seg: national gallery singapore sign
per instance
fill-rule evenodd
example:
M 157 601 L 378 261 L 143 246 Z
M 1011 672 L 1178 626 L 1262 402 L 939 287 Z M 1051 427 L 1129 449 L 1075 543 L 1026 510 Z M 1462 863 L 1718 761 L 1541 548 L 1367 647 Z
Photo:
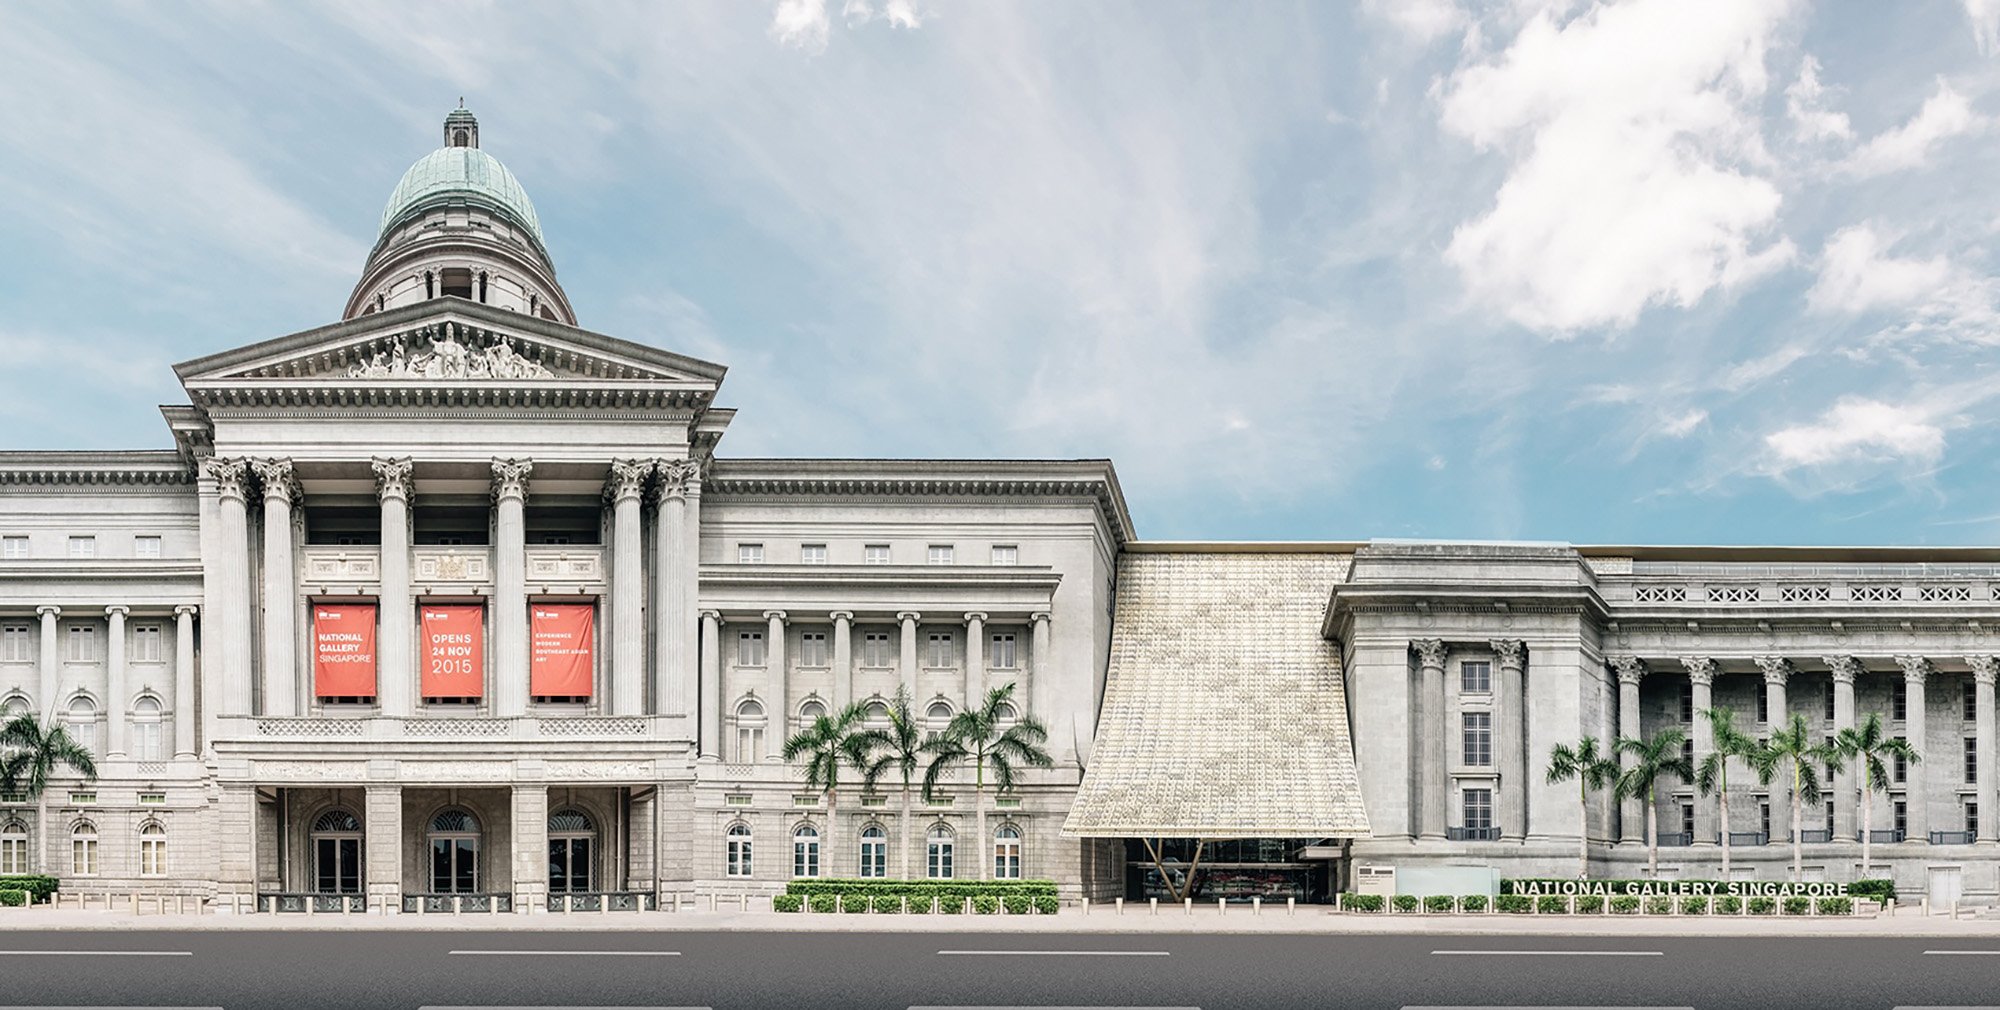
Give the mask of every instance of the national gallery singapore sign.
M 1742 897 L 1840 897 L 1848 894 L 1848 884 L 1828 882 L 1676 880 L 1599 880 L 1511 879 L 1502 881 L 1502 893 L 1529 896 L 1557 895 L 1564 896 L 1593 895 L 1616 896 L 1620 895 L 1686 897 L 1737 896 Z

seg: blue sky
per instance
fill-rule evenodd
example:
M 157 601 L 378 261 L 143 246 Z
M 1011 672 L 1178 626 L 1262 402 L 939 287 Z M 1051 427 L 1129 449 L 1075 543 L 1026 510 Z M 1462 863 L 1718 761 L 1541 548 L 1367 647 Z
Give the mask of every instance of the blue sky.
M 2000 539 L 1996 446 L 2000 204 L 2000 0 L 1875 3 L 1691 0 L 1199 4 L 854 0 L 656 4 L 72 4 L 0 0 L 0 441 L 19 448 L 167 446 L 154 404 L 181 400 L 170 363 L 332 321 L 357 276 L 385 197 L 461 94 L 536 202 L 560 275 L 585 326 L 730 365 L 722 401 L 741 408 L 723 455 L 1113 457 L 1146 538 L 1527 538 L 1592 543 L 1992 543 Z

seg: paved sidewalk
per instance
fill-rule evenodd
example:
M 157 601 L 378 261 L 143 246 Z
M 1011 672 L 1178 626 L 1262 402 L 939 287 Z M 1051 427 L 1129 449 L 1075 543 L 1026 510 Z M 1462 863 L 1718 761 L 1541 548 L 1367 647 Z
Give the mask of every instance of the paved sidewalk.
M 0 909 L 0 930 L 388 930 L 868 932 L 981 933 L 1244 933 L 1358 935 L 1744 936 L 1748 937 L 1813 936 L 1954 937 L 2000 939 L 2000 919 L 1927 917 L 1907 907 L 1894 915 L 1823 918 L 1777 917 L 1661 917 L 1514 915 L 1337 914 L 1317 905 L 1288 914 L 1282 906 L 1255 913 L 1238 906 L 1220 914 L 1211 906 L 1188 911 L 1163 906 L 1155 916 L 1143 906 L 1129 906 L 1121 916 L 1111 905 L 1096 905 L 1088 913 L 1069 907 L 1056 916 L 815 914 L 725 911 L 428 915 L 250 914 L 159 915 L 94 910 Z

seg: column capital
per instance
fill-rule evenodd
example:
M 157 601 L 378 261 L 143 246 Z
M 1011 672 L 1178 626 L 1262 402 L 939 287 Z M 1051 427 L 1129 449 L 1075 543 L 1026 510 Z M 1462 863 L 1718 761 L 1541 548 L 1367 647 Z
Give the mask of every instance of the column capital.
M 1041 623 L 1045 624 L 1050 622 L 1052 618 L 1051 612 L 1043 611 L 1037 611 L 1030 614 L 1030 620 L 1035 623 Z
M 1788 658 L 1780 656 L 1760 656 L 1754 658 L 1754 662 L 1761 668 L 1766 685 L 1784 686 L 1793 672 L 1793 666 Z
M 899 622 L 909 623 L 921 621 L 922 617 L 920 613 L 912 611 L 905 611 L 897 613 L 896 617 Z
M 408 501 L 411 496 L 414 459 L 409 457 L 372 457 L 371 468 L 375 476 L 378 501 L 396 498 Z
M 59 617 L 63 611 L 59 606 L 51 605 L 43 605 L 36 608 L 36 612 L 39 617 L 48 618 Z
M 964 614 L 964 620 L 968 625 L 974 622 L 984 622 L 988 619 L 988 615 L 983 612 L 968 612 Z
M 1853 656 L 1826 656 L 1821 659 L 1828 665 L 1834 682 L 1852 685 L 1864 671 L 1861 662 Z
M 1717 671 L 1717 662 L 1709 657 L 1683 656 L 1679 660 L 1689 676 L 1691 682 L 1698 686 L 1712 686 L 1714 677 Z
M 788 618 L 787 612 L 782 610 L 770 610 L 763 612 L 762 616 L 766 621 L 786 622 Z
M 1447 647 L 1441 639 L 1421 639 L 1411 641 L 1410 646 L 1418 655 L 1420 667 L 1443 669 L 1447 652 Z
M 610 463 L 609 473 L 604 486 L 603 496 L 606 501 L 615 504 L 629 499 L 636 501 L 642 498 L 646 483 L 652 472 L 652 464 L 647 461 L 638 459 L 613 459 Z
M 661 503 L 698 494 L 702 468 L 695 460 L 683 459 L 657 459 L 652 462 L 652 467 L 658 478 L 654 490 L 655 500 Z
M 251 461 L 251 466 L 262 485 L 265 500 L 280 500 L 289 505 L 298 499 L 300 490 L 295 477 L 294 463 L 288 458 L 271 458 Z
M 1965 657 L 1972 670 L 1976 683 L 1992 685 L 2000 678 L 2000 659 L 1990 655 L 1984 656 L 1969 656 Z
M 527 483 L 533 467 L 532 459 L 494 458 L 491 462 L 493 481 L 493 496 L 496 501 L 514 498 L 524 502 L 527 496 Z
M 211 457 L 204 462 L 205 475 L 216 482 L 219 495 L 222 499 L 233 499 L 240 502 L 246 501 L 250 476 L 248 461 L 241 458 L 227 458 Z
M 1607 662 L 1615 672 L 1619 683 L 1623 685 L 1638 685 L 1649 671 L 1644 661 L 1636 656 L 1619 655 L 1607 657 Z
M 829 613 L 829 618 L 836 622 L 843 623 L 852 621 L 854 616 L 852 612 L 848 611 L 834 611 Z
M 1904 671 L 1906 683 L 1920 687 L 1934 670 L 1928 658 L 1921 656 L 1902 655 L 1894 657 L 1895 661 Z
M 1521 669 L 1525 663 L 1525 642 L 1518 639 L 1495 639 L 1488 642 L 1489 646 L 1495 654 L 1497 661 L 1502 668 Z
M 174 607 L 173 613 L 178 617 L 186 617 L 191 618 L 199 615 L 199 605 L 189 604 L 182 604 Z
M 703 609 L 699 611 L 699 615 L 702 619 L 707 620 L 720 622 L 722 616 L 719 610 L 709 609 Z
M 118 619 L 122 619 L 130 615 L 130 606 L 122 605 L 110 605 L 105 608 L 104 612 L 107 617 Z

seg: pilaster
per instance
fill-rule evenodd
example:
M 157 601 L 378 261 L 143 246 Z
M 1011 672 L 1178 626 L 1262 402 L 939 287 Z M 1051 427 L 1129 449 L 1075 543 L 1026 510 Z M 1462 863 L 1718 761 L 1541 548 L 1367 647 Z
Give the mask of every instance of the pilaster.
M 641 714 L 645 709 L 645 644 L 647 636 L 643 623 L 645 582 L 641 506 L 643 489 L 653 467 L 642 460 L 612 460 L 603 494 L 612 510 L 611 584 L 609 605 L 610 659 L 607 688 L 610 712 L 621 715 Z
M 1855 729 L 1855 687 L 1857 679 L 1863 671 L 1862 665 L 1854 656 L 1823 656 L 1831 672 L 1834 700 L 1834 715 L 1832 730 L 1837 739 L 1843 731 Z M 1849 761 L 1832 777 L 1831 796 L 1834 803 L 1834 838 L 1839 841 L 1858 840 L 1858 795 L 1856 769 Z
M 252 465 L 263 487 L 263 498 L 263 712 L 269 715 L 289 716 L 298 714 L 296 616 L 299 604 L 293 560 L 293 507 L 299 491 L 290 459 L 255 460 Z
M 1635 740 L 1641 736 L 1640 685 L 1648 670 L 1643 660 L 1633 656 L 1612 656 L 1607 661 L 1618 680 L 1618 736 Z M 1644 800 L 1634 797 L 1621 801 L 1619 839 L 1622 844 L 1640 845 L 1644 843 Z
M 1525 716 L 1526 706 L 1525 670 L 1527 655 L 1525 643 L 1517 639 L 1496 639 L 1488 642 L 1500 671 L 1495 751 L 1499 762 L 1498 821 L 1503 837 L 1512 840 L 1524 840 L 1527 833 L 1527 814 L 1530 783 L 1528 729 Z
M 126 619 L 129 614 L 129 607 L 115 605 L 104 608 L 108 619 L 107 650 L 107 696 L 105 700 L 107 727 L 107 756 L 121 758 L 127 755 L 128 714 L 131 702 L 129 695 L 126 636 Z
M 527 459 L 496 459 L 492 460 L 493 490 L 496 510 L 494 560 L 495 581 L 494 648 L 492 699 L 493 711 L 500 718 L 525 714 L 527 691 L 527 661 L 528 653 L 525 572 L 525 527 L 524 510 L 533 463 Z
M 1689 676 L 1692 692 L 1692 720 L 1690 725 L 1694 764 L 1697 769 L 1715 749 L 1713 726 L 1706 714 L 1713 707 L 1713 683 L 1718 670 L 1717 662 L 1707 657 L 1682 657 L 1681 661 Z M 1694 844 L 1713 844 L 1718 835 L 1715 816 L 1707 802 L 1697 802 L 1695 806 Z
M 1769 731 L 1774 734 L 1789 724 L 1790 716 L 1787 693 L 1788 680 L 1794 670 L 1791 662 L 1783 656 L 1762 656 L 1754 658 L 1763 675 L 1769 719 Z M 1771 811 L 1770 819 L 1773 842 L 1789 835 L 1791 822 L 1791 799 L 1787 790 L 1775 781 L 1767 796 Z M 1801 823 L 1808 823 L 1802 816 Z
M 415 705 L 414 600 L 411 594 L 410 506 L 413 495 L 414 460 L 410 458 L 375 457 L 371 460 L 380 511 L 380 541 L 379 562 L 380 582 L 377 698 L 383 715 L 410 716 Z
M 1928 842 L 1930 827 L 1930 795 L 1926 784 L 1929 752 L 1927 745 L 1927 708 L 1926 685 L 1933 668 L 1926 657 L 1900 654 L 1894 659 L 1904 672 L 1906 691 L 1906 712 L 1905 727 L 1906 739 L 1919 759 L 1908 763 L 1906 770 L 1906 838 Z
M 1446 747 L 1444 668 L 1448 649 L 1444 642 L 1438 639 L 1414 640 L 1410 646 L 1417 656 L 1419 713 L 1414 725 L 1419 801 L 1419 836 L 1424 839 L 1443 840 L 1447 832 L 1446 794 L 1448 789 L 1445 754 Z

